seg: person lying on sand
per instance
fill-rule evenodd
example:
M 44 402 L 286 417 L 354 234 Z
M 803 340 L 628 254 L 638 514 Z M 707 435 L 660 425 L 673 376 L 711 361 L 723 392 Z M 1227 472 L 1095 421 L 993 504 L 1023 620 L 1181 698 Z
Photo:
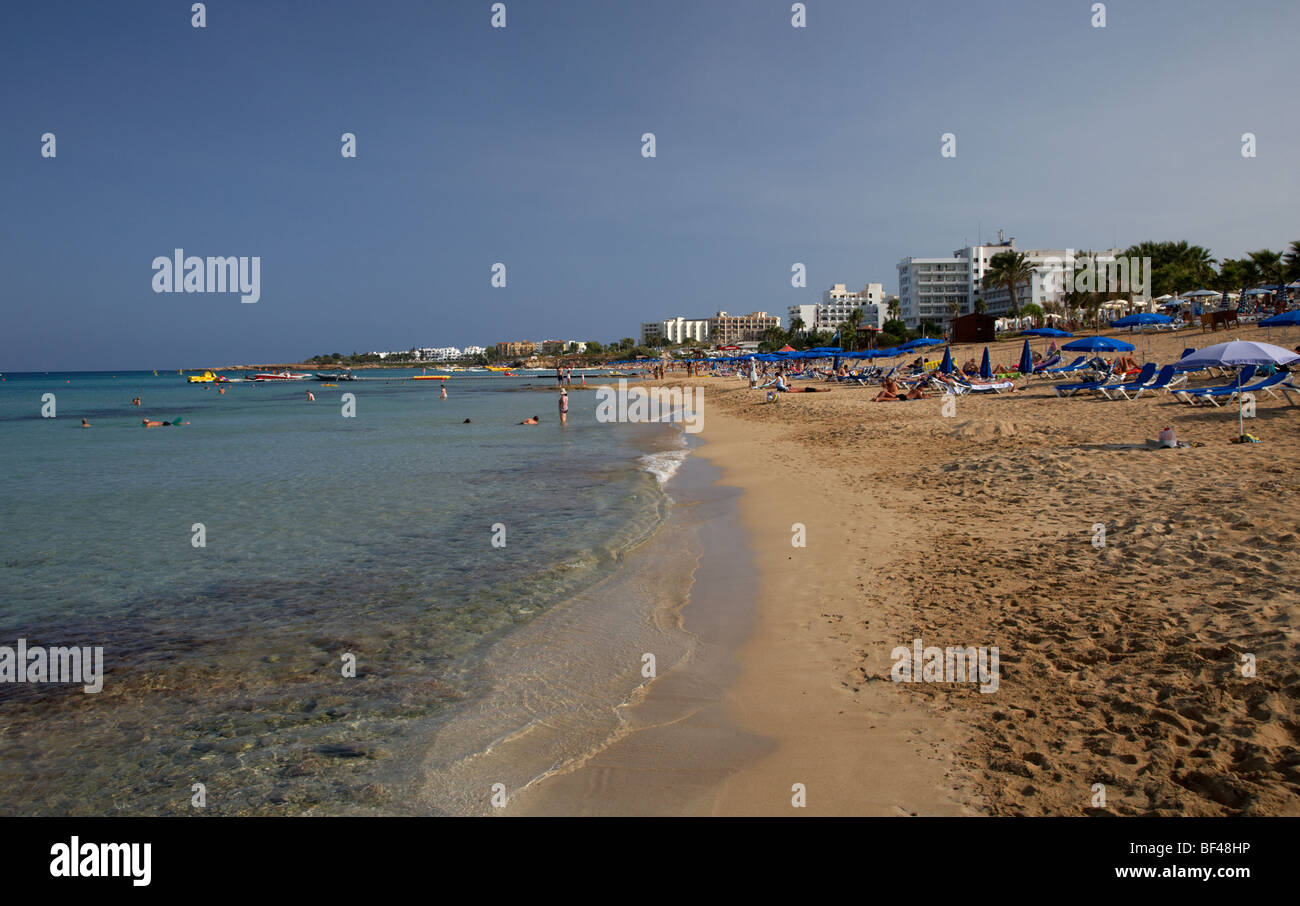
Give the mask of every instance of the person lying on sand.
M 1113 370 L 1120 373 L 1127 373 L 1131 371 L 1139 371 L 1141 367 L 1131 356 L 1125 356 L 1116 360 L 1113 367 Z
M 921 399 L 924 395 L 920 388 L 914 387 L 904 393 L 895 379 L 891 377 L 887 377 L 884 382 L 883 388 L 873 401 L 892 401 Z

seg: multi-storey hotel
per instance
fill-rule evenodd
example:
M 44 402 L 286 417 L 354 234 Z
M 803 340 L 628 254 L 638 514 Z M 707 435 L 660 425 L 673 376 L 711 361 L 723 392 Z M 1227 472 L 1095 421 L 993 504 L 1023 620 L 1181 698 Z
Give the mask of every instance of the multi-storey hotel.
M 1006 317 L 1010 306 L 1010 293 L 1005 287 L 983 286 L 992 258 L 1002 252 L 1017 251 L 1013 237 L 995 245 L 974 246 L 956 250 L 950 258 L 905 258 L 898 264 L 900 315 L 909 328 L 916 329 L 923 320 L 944 324 L 972 311 L 976 299 L 983 298 L 988 316 Z M 1023 251 L 1033 270 L 1031 279 L 1016 286 L 1016 302 L 1019 307 L 1032 303 L 1042 307 L 1046 304 L 1059 301 L 1063 290 L 1063 273 L 1074 269 L 1078 253 L 1069 249 L 1032 249 Z M 1095 253 L 1099 261 L 1112 261 L 1121 253 L 1116 248 Z
M 719 346 L 733 344 L 743 340 L 759 340 L 766 330 L 781 327 L 780 317 L 763 312 L 755 312 L 745 315 L 730 315 L 724 311 L 719 311 L 716 315 L 708 320 L 708 335 L 711 342 Z
M 788 310 L 792 325 L 796 318 L 803 322 L 804 329 L 821 331 L 834 330 L 847 321 L 855 309 L 862 309 L 862 326 L 881 327 L 888 318 L 888 303 L 881 283 L 867 283 L 862 291 L 848 291 L 845 284 L 835 284 L 828 290 L 824 291 L 821 303 L 807 304 L 790 306 Z
M 655 343 L 662 340 L 675 344 L 691 342 L 705 342 L 709 337 L 709 321 L 705 319 L 688 319 L 681 316 L 660 321 L 641 323 L 641 343 L 646 344 Z

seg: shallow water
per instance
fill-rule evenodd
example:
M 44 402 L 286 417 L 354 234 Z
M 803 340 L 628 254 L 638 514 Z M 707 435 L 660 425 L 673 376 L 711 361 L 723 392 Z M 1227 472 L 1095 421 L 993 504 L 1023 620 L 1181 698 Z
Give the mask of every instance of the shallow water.
M 0 644 L 104 646 L 105 691 L 88 695 L 75 686 L 0 683 L 4 746 L 0 758 L 0 812 L 7 814 L 189 813 L 194 783 L 204 784 L 207 810 L 224 814 L 406 812 L 428 743 L 451 714 L 490 703 L 501 677 L 483 669 L 487 653 L 542 614 L 566 605 L 616 573 L 625 552 L 657 531 L 670 505 L 661 484 L 681 455 L 679 433 L 669 427 L 596 424 L 594 394 L 574 392 L 567 427 L 560 428 L 546 380 L 455 375 L 442 402 L 435 387 L 388 376 L 327 388 L 314 383 L 190 385 L 173 373 L 6 375 L 0 386 L 0 487 L 5 505 L 0 551 Z M 592 695 L 591 685 L 547 691 L 554 705 Z M 644 611 L 654 605 L 628 585 L 619 600 Z M 536 638 L 518 657 L 545 659 L 546 638 Z M 187 426 L 142 429 L 144 418 L 189 421 Z M 58 417 L 40 417 L 45 393 L 54 393 Z M 355 394 L 355 417 L 342 416 L 344 393 Z M 343 677 L 344 655 L 356 657 L 356 677 Z M 197 523 L 204 527 L 206 547 L 193 545 Z M 536 412 L 541 426 L 516 424 Z

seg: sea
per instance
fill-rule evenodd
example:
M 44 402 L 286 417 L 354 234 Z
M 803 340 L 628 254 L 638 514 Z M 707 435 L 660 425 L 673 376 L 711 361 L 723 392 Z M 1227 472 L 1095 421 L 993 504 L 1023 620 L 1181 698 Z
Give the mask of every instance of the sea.
M 516 790 L 588 756 L 618 734 L 621 714 L 647 684 L 646 652 L 655 652 L 659 672 L 690 656 L 693 642 L 678 620 L 699 554 L 687 532 L 664 535 L 674 511 L 673 478 L 690 449 L 676 425 L 598 424 L 593 390 L 572 389 L 567 425 L 560 425 L 552 376 L 456 373 L 446 382 L 411 380 L 416 371 L 363 371 L 357 381 L 193 384 L 175 371 L 6 374 L 0 377 L 0 645 L 102 647 L 103 690 L 86 694 L 80 684 L 0 682 L 0 815 L 490 814 L 503 787 Z

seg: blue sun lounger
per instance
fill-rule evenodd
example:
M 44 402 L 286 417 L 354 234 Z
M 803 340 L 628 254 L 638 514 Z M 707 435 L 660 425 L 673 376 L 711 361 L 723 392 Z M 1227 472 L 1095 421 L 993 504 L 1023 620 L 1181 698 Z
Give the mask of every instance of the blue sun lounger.
M 1141 369 L 1134 379 L 1128 382 L 1112 384 L 1104 384 L 1094 389 L 1098 394 L 1108 399 L 1128 398 L 1127 392 L 1132 391 L 1136 392 L 1149 383 L 1155 375 L 1157 367 L 1156 363 L 1148 362 Z
M 1058 397 L 1072 396 L 1077 393 L 1095 391 L 1102 387 L 1116 383 L 1113 379 L 1113 375 L 1108 373 L 1100 380 L 1071 384 L 1059 385 L 1053 388 Z
M 1285 384 L 1291 376 L 1288 372 L 1277 372 L 1252 385 L 1228 385 L 1182 392 L 1177 395 L 1186 402 L 1194 404 L 1201 402 L 1209 402 L 1216 406 L 1221 405 L 1216 401 L 1221 398 L 1233 399 L 1239 393 L 1255 393 L 1261 391 L 1267 392 L 1271 396 L 1277 397 L 1270 388 Z
M 1049 377 L 1060 376 L 1081 371 L 1086 369 L 1087 358 L 1084 356 L 1078 356 L 1072 364 L 1065 366 L 1045 369 L 1042 374 Z

